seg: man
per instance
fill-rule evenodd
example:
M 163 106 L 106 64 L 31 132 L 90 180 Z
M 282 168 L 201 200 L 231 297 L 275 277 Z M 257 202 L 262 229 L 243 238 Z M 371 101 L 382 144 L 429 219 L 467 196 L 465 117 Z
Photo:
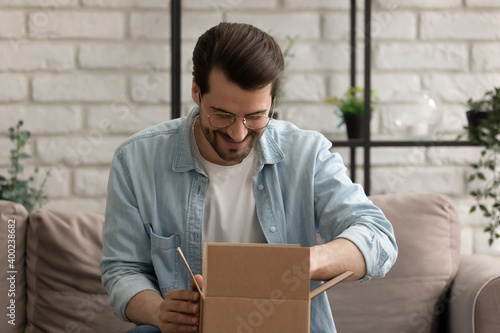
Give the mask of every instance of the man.
M 135 134 L 118 148 L 113 160 L 109 182 L 102 264 L 103 282 L 111 296 L 112 305 L 118 317 L 141 325 L 133 332 L 193 332 L 198 330 L 199 294 L 194 290 L 190 275 L 176 252 L 177 246 L 181 247 L 196 275 L 202 271 L 202 242 L 288 243 L 311 247 L 311 280 L 325 281 L 347 270 L 355 272 L 352 278 L 364 280 L 385 275 L 396 259 L 397 249 L 391 225 L 379 209 L 368 200 L 360 186 L 353 184 L 345 174 L 345 168 L 340 157 L 328 151 L 332 144 L 317 132 L 301 130 L 287 122 L 272 120 L 273 106 L 284 65 L 282 53 L 274 39 L 257 28 L 244 24 L 221 23 L 205 32 L 199 39 L 193 53 L 193 72 L 192 97 L 197 106 L 187 117 L 159 124 Z M 326 294 L 313 298 L 311 309 L 311 332 L 336 332 Z M 321 245 L 315 245 L 318 231 L 325 242 Z M 197 275 L 197 282 L 202 285 L 202 277 Z

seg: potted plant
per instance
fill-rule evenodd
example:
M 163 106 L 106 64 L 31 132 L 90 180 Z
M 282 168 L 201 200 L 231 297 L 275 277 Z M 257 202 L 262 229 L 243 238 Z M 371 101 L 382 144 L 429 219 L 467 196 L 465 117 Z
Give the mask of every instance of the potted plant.
M 467 102 L 467 106 L 468 108 L 466 114 L 468 122 L 468 126 L 466 128 L 469 136 L 469 140 L 475 143 L 482 145 L 485 137 L 488 133 L 480 133 L 480 129 L 488 129 L 488 122 L 490 125 L 497 126 L 493 123 L 492 125 L 490 122 L 496 120 L 500 117 L 498 113 L 500 109 L 500 88 L 494 88 L 494 89 L 485 93 L 482 98 L 474 101 L 471 97 Z
M 485 93 L 482 98 L 477 100 L 470 99 L 466 102 L 469 108 L 467 112 L 468 124 L 465 128 L 470 141 L 483 147 L 478 162 L 471 165 L 473 170 L 468 179 L 469 183 L 473 181 L 479 181 L 482 185 L 478 188 L 471 191 L 470 194 L 475 198 L 476 202 L 470 209 L 470 213 L 477 211 L 481 211 L 484 217 L 488 219 L 488 224 L 483 231 L 489 234 L 489 244 L 492 245 L 495 239 L 500 237 L 500 234 L 496 231 L 500 225 L 500 167 L 498 164 L 500 161 L 500 88 L 495 88 Z
M 6 200 L 22 204 L 29 213 L 34 209 L 41 207 L 48 198 L 44 191 L 46 182 L 49 172 L 47 172 L 40 185 L 35 187 L 35 177 L 38 173 L 38 168 L 35 169 L 35 176 L 31 176 L 27 179 L 20 179 L 24 169 L 22 164 L 22 160 L 28 159 L 32 156 L 24 152 L 24 147 L 27 143 L 31 134 L 30 132 L 21 130 L 23 122 L 19 121 L 16 127 L 9 127 L 9 138 L 15 147 L 10 152 L 10 156 L 11 166 L 8 171 L 11 177 L 0 176 L 0 200 Z
M 336 106 L 334 112 L 342 119 L 337 128 L 345 123 L 349 140 L 350 139 L 357 139 L 362 137 L 362 131 L 364 124 L 364 88 L 360 87 L 350 87 L 342 97 L 332 96 L 328 97 L 325 102 Z M 377 100 L 377 95 L 375 90 L 371 90 L 370 112 L 374 112 L 374 105 Z

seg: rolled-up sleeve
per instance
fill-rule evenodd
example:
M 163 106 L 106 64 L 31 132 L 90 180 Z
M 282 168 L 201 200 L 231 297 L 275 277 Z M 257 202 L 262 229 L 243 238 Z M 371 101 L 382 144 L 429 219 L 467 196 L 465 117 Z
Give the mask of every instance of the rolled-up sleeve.
M 346 175 L 346 169 L 339 154 L 329 152 L 330 142 L 324 142 L 318 153 L 316 165 L 315 184 L 317 226 L 320 234 L 324 241 L 330 241 L 336 238 L 346 238 L 355 244 L 364 256 L 367 271 L 360 281 L 365 281 L 375 277 L 384 277 L 396 261 L 398 250 L 393 228 L 391 224 L 380 209 L 372 203 L 366 195 L 362 187 L 358 184 L 354 184 Z
M 103 241 L 102 258 L 100 266 L 102 277 L 102 282 L 111 297 L 111 305 L 115 314 L 123 320 L 128 321 L 125 315 L 125 308 L 132 297 L 143 290 L 154 290 L 160 294 L 150 255 L 150 236 L 144 224 L 138 209 L 129 172 L 119 152 L 117 152 L 113 159 L 108 186 L 108 194 L 103 231 Z
M 352 224 L 337 237 L 344 238 L 349 240 L 355 244 L 364 256 L 367 271 L 360 281 L 363 282 L 375 277 L 384 277 L 396 261 L 397 253 L 397 247 L 393 236 L 385 232 L 379 230 L 376 222 L 363 221 Z

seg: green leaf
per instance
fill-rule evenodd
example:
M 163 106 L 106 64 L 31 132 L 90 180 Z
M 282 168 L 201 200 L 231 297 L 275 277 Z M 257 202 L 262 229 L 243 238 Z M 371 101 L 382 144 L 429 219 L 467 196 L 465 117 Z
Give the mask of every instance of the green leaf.
M 17 156 L 21 159 L 26 159 L 31 157 L 32 156 L 26 153 L 21 153 Z
M 483 173 L 478 173 L 477 176 L 478 178 L 484 181 L 486 180 L 486 178 Z
M 28 131 L 21 131 L 20 133 L 20 137 L 25 140 L 28 140 L 31 135 L 32 134 Z
M 491 215 L 491 214 L 487 208 L 487 207 L 482 204 L 480 204 L 479 207 L 481 211 L 483 211 L 485 217 L 490 217 Z
M 470 175 L 468 179 L 468 181 L 469 183 L 473 181 L 475 179 L 475 175 Z
M 470 209 L 469 213 L 472 213 L 476 211 L 476 206 L 472 206 Z

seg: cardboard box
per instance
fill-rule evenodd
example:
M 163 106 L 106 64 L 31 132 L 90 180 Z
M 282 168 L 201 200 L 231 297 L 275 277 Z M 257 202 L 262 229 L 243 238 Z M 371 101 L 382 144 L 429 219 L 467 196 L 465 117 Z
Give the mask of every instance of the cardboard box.
M 294 245 L 248 244 L 204 243 L 203 264 L 203 285 L 200 318 L 200 333 L 243 333 L 310 332 L 310 299 L 352 274 L 347 272 L 310 292 L 309 267 L 310 249 Z

